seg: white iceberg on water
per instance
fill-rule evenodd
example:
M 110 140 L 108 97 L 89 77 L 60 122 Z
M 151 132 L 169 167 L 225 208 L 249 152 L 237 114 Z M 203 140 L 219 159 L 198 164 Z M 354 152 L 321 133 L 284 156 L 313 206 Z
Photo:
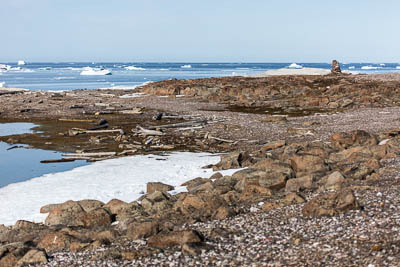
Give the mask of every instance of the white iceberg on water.
M 348 69 L 355 69 L 355 66 L 349 66 Z
M 181 68 L 192 68 L 192 66 L 190 65 L 182 65 Z
M 400 69 L 400 66 L 396 66 L 396 69 Z
M 0 82 L 0 88 L 3 88 L 7 86 L 5 84 L 7 83 L 3 82 Z
M 12 67 L 10 65 L 0 64 L 0 72 L 3 71 L 9 71 Z
M 19 60 L 17 64 L 18 65 L 26 65 L 25 61 L 21 60 Z
M 143 70 L 147 70 L 144 68 L 132 66 L 128 66 L 124 68 L 127 70 L 141 70 L 139 71 Z
M 366 70 L 374 70 L 379 69 L 382 67 L 373 66 L 370 65 L 366 66 L 362 66 L 361 69 Z
M 304 67 L 295 63 L 293 63 L 289 65 L 288 68 L 293 69 L 301 69 Z
M 112 72 L 106 69 L 100 68 L 101 69 L 97 69 L 89 67 L 85 67 L 81 73 L 79 74 L 82 75 L 112 75 Z

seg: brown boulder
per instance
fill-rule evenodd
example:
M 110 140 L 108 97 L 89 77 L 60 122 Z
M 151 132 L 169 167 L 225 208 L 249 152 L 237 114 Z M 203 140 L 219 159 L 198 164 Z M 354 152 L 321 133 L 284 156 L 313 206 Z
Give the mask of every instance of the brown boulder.
M 345 189 L 339 192 L 327 193 L 318 196 L 313 199 L 306 204 L 303 208 L 302 212 L 304 216 L 308 217 L 312 217 L 333 216 L 339 213 L 342 213 L 354 209 L 358 209 L 359 207 L 358 201 L 356 199 L 351 189 Z
M 110 214 L 119 214 L 122 210 L 128 206 L 128 203 L 125 202 L 121 200 L 117 199 L 113 199 L 103 206 L 103 207 L 107 209 L 112 213 Z
M 48 262 L 48 257 L 45 251 L 40 249 L 31 249 L 19 260 L 17 264 L 23 266 L 24 266 L 27 264 L 44 264 Z
M 350 133 L 344 132 L 336 133 L 331 136 L 331 140 L 332 146 L 338 149 L 349 148 L 347 147 L 354 146 L 376 145 L 377 143 L 377 137 L 374 135 L 362 130 L 354 130 L 356 131 L 348 132 Z
M 220 162 L 214 165 L 213 168 L 214 171 L 221 170 L 231 169 L 244 167 L 248 165 L 251 160 L 247 152 L 232 152 L 232 153 L 221 155 L 221 159 Z
M 204 239 L 203 235 L 198 232 L 194 230 L 186 230 L 184 231 L 180 231 L 164 233 L 160 233 L 149 238 L 147 244 L 152 247 L 161 249 L 165 249 L 174 246 L 179 245 L 183 245 L 187 243 L 199 243 L 204 241 Z
M 83 225 L 81 221 L 77 219 L 82 216 L 86 213 L 82 207 L 79 203 L 75 201 L 70 200 L 64 203 L 59 204 L 54 208 L 50 210 L 50 212 L 45 221 L 45 225 L 60 225 L 79 226 Z
M 86 199 L 87 200 L 82 200 L 78 201 L 79 205 L 82 207 L 85 212 L 89 212 L 95 209 L 100 208 L 104 206 L 104 203 L 100 201 L 96 200 Z
M 37 247 L 45 249 L 47 252 L 61 250 L 69 248 L 72 242 L 76 241 L 80 241 L 78 239 L 63 232 L 53 232 L 43 237 L 41 241 L 39 243 Z
M 291 159 L 291 164 L 293 169 L 296 173 L 296 176 L 300 176 L 308 174 L 320 172 L 321 173 L 325 172 L 329 170 L 329 168 L 325 163 L 325 162 L 322 157 L 311 155 L 294 155 Z
M 160 231 L 160 227 L 158 222 L 134 222 L 130 224 L 129 224 L 127 232 L 127 237 L 133 240 L 141 239 L 143 238 L 147 238 L 156 234 Z
M 106 226 L 111 225 L 112 221 L 112 216 L 110 212 L 106 209 L 102 208 L 97 208 L 95 209 L 90 211 L 85 214 L 81 217 L 79 219 L 84 227 L 89 227 Z
M 165 192 L 170 191 L 176 189 L 173 186 L 159 182 L 150 182 L 148 183 L 147 184 L 147 191 L 146 189 L 147 194 L 148 194 L 152 193 L 156 191 Z
M 268 151 L 277 149 L 286 145 L 286 141 L 284 140 L 276 140 L 278 141 L 273 141 L 266 144 L 262 146 L 261 151 L 262 154 L 264 154 Z
M 288 192 L 298 192 L 306 189 L 310 189 L 312 188 L 313 180 L 313 175 L 308 175 L 293 179 L 289 179 L 286 184 L 285 191 Z
M 210 179 L 198 177 L 187 181 L 180 186 L 186 186 L 189 192 L 192 188 L 193 188 L 200 185 L 211 181 Z

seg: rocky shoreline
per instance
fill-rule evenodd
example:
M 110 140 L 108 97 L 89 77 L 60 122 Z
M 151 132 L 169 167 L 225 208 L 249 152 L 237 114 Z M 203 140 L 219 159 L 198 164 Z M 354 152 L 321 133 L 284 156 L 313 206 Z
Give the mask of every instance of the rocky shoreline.
M 76 91 L 55 96 L 50 93 L 21 92 L 0 95 L 0 117 L 2 121 L 18 120 L 29 121 L 45 120 L 56 125 L 63 119 L 70 119 L 63 130 L 49 127 L 58 138 L 48 138 L 55 148 L 73 151 L 102 146 L 102 151 L 113 151 L 118 156 L 165 151 L 162 146 L 172 146 L 178 150 L 227 152 L 217 164 L 205 167 L 221 170 L 241 168 L 231 176 L 216 174 L 209 178 L 199 177 L 184 183 L 189 192 L 170 195 L 171 186 L 159 183 L 148 183 L 146 194 L 138 200 L 129 203 L 114 199 L 107 203 L 94 200 L 71 201 L 43 206 L 40 212 L 49 214 L 44 224 L 21 221 L 10 227 L 0 226 L 0 266 L 10 266 L 31 264 L 49 266 L 205 265 L 225 266 L 260 265 L 287 266 L 330 265 L 394 266 L 399 264 L 400 241 L 397 237 L 400 216 L 399 179 L 400 127 L 397 89 L 400 84 L 400 76 L 331 75 L 307 77 L 233 78 L 205 79 L 189 81 L 174 80 L 151 84 L 141 88 L 143 93 L 170 96 L 166 98 L 148 96 L 128 99 L 119 97 L 129 93 L 125 91 Z M 96 122 L 100 117 L 108 121 L 107 129 L 122 129 L 123 133 L 108 132 L 97 135 L 81 133 L 94 130 L 81 127 L 76 135 L 70 131 L 76 124 L 87 125 L 87 119 Z M 5 140 L 19 142 L 25 138 L 27 143 L 38 146 L 43 140 L 38 137 L 14 136 Z M 265 107 L 265 114 L 246 112 L 229 109 L 233 105 L 241 107 Z M 190 124 L 178 128 L 190 128 L 180 131 L 161 127 L 185 122 Z M 124 110 L 133 110 L 138 107 L 143 108 L 142 113 L 120 114 Z M 157 149 L 146 143 L 149 138 L 158 139 Z M 155 131 L 148 135 L 139 134 L 138 124 L 144 130 Z M 133 145 L 131 153 L 119 154 Z M 62 147 L 65 140 L 71 141 L 69 145 Z M 207 123 L 194 124 L 194 120 Z M 60 113 L 50 113 L 51 108 Z M 313 116 L 305 117 L 304 111 Z M 93 137 L 101 140 L 94 143 Z M 71 108 L 74 104 L 82 108 Z

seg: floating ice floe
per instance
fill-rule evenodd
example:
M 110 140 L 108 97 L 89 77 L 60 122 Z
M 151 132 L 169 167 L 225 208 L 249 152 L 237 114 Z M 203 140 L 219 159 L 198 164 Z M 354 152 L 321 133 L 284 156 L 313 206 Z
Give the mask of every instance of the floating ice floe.
M 43 222 L 47 214 L 40 214 L 40 207 L 52 203 L 60 203 L 70 200 L 95 199 L 106 202 L 114 198 L 130 202 L 140 197 L 146 190 L 146 183 L 151 182 L 162 182 L 175 186 L 175 191 L 169 192 L 174 194 L 186 191 L 186 187 L 179 186 L 184 182 L 199 176 L 209 178 L 214 172 L 210 169 L 202 169 L 203 166 L 216 163 L 220 160 L 220 156 L 207 153 L 200 153 L 178 152 L 166 156 L 152 155 L 142 155 L 102 161 L 61 173 L 49 174 L 20 183 L 11 184 L 0 189 L 0 224 L 12 225 L 18 220 L 26 220 L 38 222 Z M 221 171 L 222 175 L 231 175 L 238 169 Z
M 400 69 L 400 66 L 396 66 L 396 69 Z
M 349 66 L 348 69 L 355 69 L 355 66 Z
M 192 66 L 190 65 L 182 65 L 181 68 L 192 68 Z
M 12 67 L 10 65 L 0 64 L 0 71 L 9 71 Z
M 362 66 L 361 69 L 366 70 L 372 70 L 381 69 L 381 67 L 373 66 L 370 65 L 366 66 Z
M 19 60 L 17 63 L 17 65 L 26 65 L 26 62 L 22 60 Z
M 5 88 L 6 87 L 6 83 L 4 82 L 0 82 L 0 88 Z
M 132 66 L 128 66 L 124 68 L 127 70 L 138 70 L 142 71 L 143 70 L 147 70 L 144 68 Z
M 293 69 L 301 69 L 304 67 L 295 63 L 293 63 L 289 65 L 288 68 Z
M 89 67 L 85 67 L 81 73 L 79 74 L 82 75 L 112 75 L 112 72 L 106 69 L 101 69 L 103 68 L 97 69 Z

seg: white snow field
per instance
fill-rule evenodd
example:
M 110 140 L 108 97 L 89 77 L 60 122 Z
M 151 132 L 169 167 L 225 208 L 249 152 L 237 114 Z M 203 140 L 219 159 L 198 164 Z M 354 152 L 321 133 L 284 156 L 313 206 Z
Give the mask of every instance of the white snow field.
M 0 189 L 0 224 L 12 225 L 18 220 L 25 220 L 37 222 L 43 222 L 48 214 L 40 214 L 40 208 L 45 205 L 53 203 L 60 203 L 70 200 L 94 199 L 106 202 L 114 198 L 129 202 L 136 200 L 146 191 L 146 182 L 161 182 L 176 186 L 175 193 L 187 190 L 179 185 L 192 178 L 201 177 L 209 178 L 214 172 L 210 169 L 202 169 L 203 166 L 219 162 L 221 156 L 205 153 L 176 152 L 166 156 L 146 155 L 133 156 L 96 162 L 90 165 L 79 167 L 69 171 L 58 173 L 48 174 L 19 183 L 11 184 Z M 230 175 L 238 169 L 221 171 L 223 175 Z

